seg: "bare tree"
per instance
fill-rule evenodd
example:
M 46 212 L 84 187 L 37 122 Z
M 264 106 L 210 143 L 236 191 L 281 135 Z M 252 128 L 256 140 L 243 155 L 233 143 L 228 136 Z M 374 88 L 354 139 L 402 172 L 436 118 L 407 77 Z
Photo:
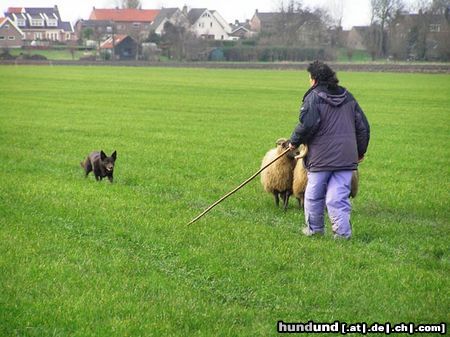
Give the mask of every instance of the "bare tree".
M 160 45 L 164 52 L 168 58 L 180 61 L 185 59 L 190 60 L 197 60 L 199 56 L 205 49 L 206 45 L 206 41 L 196 37 L 195 35 L 183 26 L 175 25 L 168 20 L 164 25 L 164 30 L 161 38 Z
M 141 0 L 114 0 L 114 4 L 118 7 L 125 9 L 129 8 L 130 9 L 140 9 L 142 8 L 142 4 Z
M 280 12 L 275 15 L 275 29 L 272 33 L 271 43 L 278 43 L 285 46 L 314 46 L 316 47 L 324 43 L 326 39 L 326 32 L 327 26 L 324 22 L 329 22 L 329 18 L 325 10 L 319 9 L 311 10 L 308 8 L 304 8 L 301 1 L 290 0 L 286 6 L 285 6 L 283 1 L 280 2 Z
M 386 56 L 387 48 L 386 43 L 385 28 L 395 16 L 404 6 L 402 0 L 371 0 L 371 26 L 378 23 L 380 30 L 380 40 L 378 48 L 378 52 L 382 57 Z
M 433 0 L 415 0 L 407 6 L 408 11 L 419 12 L 419 10 L 422 10 L 426 8 L 430 8 L 432 1 Z
M 344 4 L 343 0 L 328 0 L 326 8 L 327 8 L 329 12 L 334 26 L 336 27 L 340 27 L 342 26 L 342 22 L 344 9 Z
M 447 11 L 448 14 L 448 10 L 450 7 L 450 0 L 433 0 L 431 5 L 431 9 L 434 14 L 438 14 L 445 15 L 446 11 Z
M 329 29 L 330 37 L 330 42 L 332 47 L 340 46 L 344 45 L 343 37 L 343 33 L 342 22 L 344 10 L 344 0 L 328 0 L 324 9 L 328 13 L 327 16 L 326 22 L 329 22 L 330 30 Z

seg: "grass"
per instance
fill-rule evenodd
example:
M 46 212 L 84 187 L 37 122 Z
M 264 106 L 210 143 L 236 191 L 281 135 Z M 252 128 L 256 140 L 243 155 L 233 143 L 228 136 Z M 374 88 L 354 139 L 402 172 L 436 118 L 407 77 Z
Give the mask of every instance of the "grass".
M 18 56 L 21 54 L 30 55 L 40 55 L 45 57 L 49 60 L 78 60 L 86 54 L 90 54 L 82 50 L 75 50 L 73 56 L 70 49 L 50 49 L 46 50 L 38 49 L 34 50 L 32 49 L 28 50 L 18 49 L 12 49 L 8 51 L 14 56 Z
M 185 224 L 210 204 L 257 170 L 264 153 L 282 136 L 289 136 L 297 120 L 299 103 L 308 82 L 305 72 L 277 71 L 83 67 L 4 66 L 0 68 L 0 236 L 0 336 L 275 336 L 277 320 L 288 322 L 404 322 L 427 323 L 449 322 L 449 184 L 450 79 L 448 75 L 340 73 L 339 77 L 360 102 L 372 126 L 372 136 L 366 160 L 360 167 L 360 193 L 353 203 L 354 238 L 348 242 L 334 242 L 329 231 L 324 238 L 306 238 L 298 233 L 304 218 L 293 199 L 287 212 L 275 208 L 271 196 L 264 194 L 258 181 L 251 183 L 189 228 Z M 92 150 L 118 151 L 114 184 L 84 178 L 79 162 Z
M 337 62 L 342 62 L 346 63 L 349 62 L 360 63 L 364 63 L 373 62 L 371 57 L 369 53 L 365 50 L 353 50 L 351 59 L 349 59 L 348 54 L 348 50 L 345 48 L 339 48 L 341 49 L 337 49 Z

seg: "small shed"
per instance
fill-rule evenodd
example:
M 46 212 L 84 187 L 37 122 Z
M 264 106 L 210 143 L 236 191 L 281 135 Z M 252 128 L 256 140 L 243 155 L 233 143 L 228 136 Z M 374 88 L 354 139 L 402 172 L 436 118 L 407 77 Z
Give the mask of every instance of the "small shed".
M 100 50 L 106 50 L 111 56 L 114 47 L 114 55 L 116 59 L 123 60 L 131 60 L 136 59 L 137 50 L 138 46 L 137 42 L 131 37 L 128 35 L 120 34 L 116 34 L 113 41 L 113 37 L 109 38 L 100 45 Z

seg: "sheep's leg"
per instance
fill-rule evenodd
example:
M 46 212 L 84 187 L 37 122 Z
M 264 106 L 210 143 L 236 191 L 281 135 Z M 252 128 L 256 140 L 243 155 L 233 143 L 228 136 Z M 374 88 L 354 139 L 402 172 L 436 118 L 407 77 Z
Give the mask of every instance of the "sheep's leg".
M 274 191 L 273 193 L 275 201 L 275 204 L 278 208 L 279 206 L 279 193 L 278 191 Z
M 288 207 L 289 200 L 291 193 L 290 191 L 285 191 L 283 194 L 283 202 L 284 210 L 286 211 Z
M 299 198 L 297 198 L 299 206 L 300 209 L 304 209 L 304 194 L 301 194 Z

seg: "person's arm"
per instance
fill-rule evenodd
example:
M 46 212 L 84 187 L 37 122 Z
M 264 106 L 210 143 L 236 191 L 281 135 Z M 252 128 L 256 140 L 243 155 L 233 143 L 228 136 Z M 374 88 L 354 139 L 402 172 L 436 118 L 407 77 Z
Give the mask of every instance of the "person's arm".
M 360 107 L 358 103 L 356 103 L 356 112 L 355 125 L 357 145 L 358 153 L 358 157 L 359 161 L 362 161 L 367 150 L 370 138 L 370 126 L 366 117 L 363 111 Z
M 316 95 L 313 93 L 307 96 L 300 110 L 299 120 L 298 124 L 293 131 L 290 138 L 290 142 L 291 148 L 297 148 L 301 144 L 307 143 L 317 130 L 319 126 L 320 120 L 320 116 L 318 108 L 317 99 Z

